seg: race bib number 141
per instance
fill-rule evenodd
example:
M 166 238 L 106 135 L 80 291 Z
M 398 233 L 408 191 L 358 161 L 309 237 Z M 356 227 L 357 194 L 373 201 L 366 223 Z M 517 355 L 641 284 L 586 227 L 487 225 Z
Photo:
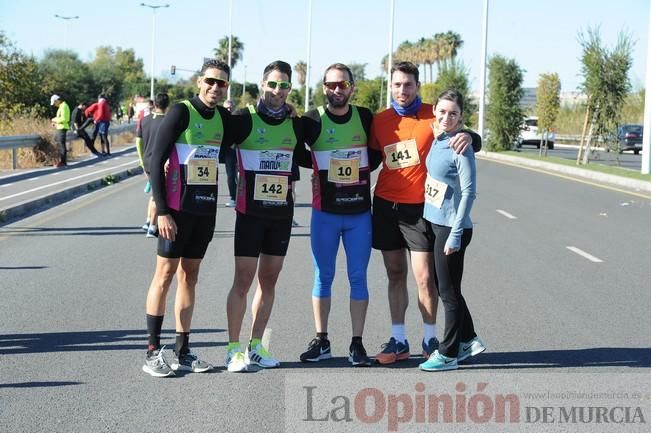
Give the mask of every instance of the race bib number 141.
M 385 159 L 385 163 L 388 168 L 393 170 L 418 165 L 420 162 L 416 140 L 415 139 L 411 139 L 388 145 L 384 147 Z

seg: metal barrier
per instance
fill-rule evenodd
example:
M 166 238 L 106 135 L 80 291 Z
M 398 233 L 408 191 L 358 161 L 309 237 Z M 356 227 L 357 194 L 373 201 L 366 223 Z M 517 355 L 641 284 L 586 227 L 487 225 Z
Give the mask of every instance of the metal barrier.
M 40 135 L 22 135 L 18 136 L 0 136 L 0 150 L 12 149 L 12 169 L 17 169 L 17 149 L 36 146 L 41 143 L 42 139 Z M 136 126 L 135 122 L 130 124 L 111 125 L 109 129 L 109 136 L 127 132 L 135 132 Z M 79 139 L 73 131 L 69 130 L 67 134 L 67 140 Z

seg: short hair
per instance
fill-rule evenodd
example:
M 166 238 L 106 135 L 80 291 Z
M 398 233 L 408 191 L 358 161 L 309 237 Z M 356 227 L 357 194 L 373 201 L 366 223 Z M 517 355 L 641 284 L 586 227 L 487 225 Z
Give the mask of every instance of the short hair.
M 273 71 L 278 71 L 287 75 L 290 82 L 291 82 L 292 72 L 292 67 L 288 63 L 278 60 L 273 62 L 266 66 L 263 72 L 263 80 L 266 80 L 269 74 Z
M 329 71 L 333 69 L 334 69 L 347 72 L 349 76 L 350 81 L 354 84 L 354 78 L 352 72 L 348 66 L 342 63 L 334 63 L 327 67 L 324 73 L 323 80 L 324 84 L 326 81 L 326 76 Z
M 154 105 L 155 107 L 163 110 L 167 108 L 169 105 L 169 97 L 167 93 L 161 92 L 162 93 L 157 93 L 155 96 Z
M 434 106 L 436 106 L 440 100 L 447 100 L 453 102 L 457 104 L 462 114 L 464 110 L 464 98 L 462 94 L 457 90 L 453 88 L 450 88 L 441 93 L 438 97 Z
M 98 95 L 98 99 L 104 98 L 105 100 L 106 98 L 106 97 L 104 93 L 102 93 Z
M 419 82 L 419 71 L 417 66 L 411 62 L 403 61 L 405 62 L 400 62 L 393 65 L 391 69 L 391 79 L 393 74 L 396 70 L 406 74 L 409 74 L 414 76 L 416 82 Z
M 208 69 L 217 69 L 227 73 L 229 81 L 230 79 L 230 74 L 231 70 L 228 64 L 221 60 L 215 59 L 210 59 L 203 63 L 200 73 L 203 75 Z

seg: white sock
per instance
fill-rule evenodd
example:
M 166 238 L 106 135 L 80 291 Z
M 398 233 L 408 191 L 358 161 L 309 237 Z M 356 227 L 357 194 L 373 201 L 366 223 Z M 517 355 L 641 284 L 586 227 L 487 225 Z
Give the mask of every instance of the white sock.
M 424 323 L 424 342 L 427 343 L 429 342 L 431 338 L 436 338 L 437 336 L 437 325 L 435 324 L 430 324 Z
M 391 329 L 392 327 L 392 335 L 394 339 L 398 342 L 405 343 L 406 339 L 405 325 L 404 323 L 402 324 L 392 324 Z

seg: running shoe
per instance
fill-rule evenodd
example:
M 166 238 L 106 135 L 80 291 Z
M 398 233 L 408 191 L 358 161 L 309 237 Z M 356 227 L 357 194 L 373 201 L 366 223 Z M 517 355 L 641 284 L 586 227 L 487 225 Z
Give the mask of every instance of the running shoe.
M 165 345 L 161 349 L 148 352 L 147 353 L 145 358 L 145 362 L 142 367 L 142 370 L 147 373 L 154 377 L 166 377 L 175 375 L 174 371 L 173 371 L 164 358 L 164 353 Z
M 458 361 L 460 362 L 472 356 L 475 356 L 485 351 L 486 347 L 482 341 L 477 335 L 473 339 L 467 342 L 461 342 L 459 346 L 458 357 Z
M 362 366 L 371 366 L 371 361 L 367 354 L 366 350 L 361 342 L 357 343 L 351 343 L 349 350 L 349 361 L 353 367 Z
M 445 356 L 439 353 L 438 350 L 435 350 L 428 360 L 424 362 L 419 365 L 419 369 L 426 371 L 440 371 L 453 370 L 458 369 L 458 365 L 457 358 L 453 358 Z
M 149 228 L 150 224 L 149 220 L 148 220 L 141 226 L 143 227 L 141 227 L 144 232 L 147 232 Z
M 227 207 L 231 208 L 236 206 L 236 204 L 235 200 L 232 199 L 228 201 L 225 205 L 225 207 Z
M 328 339 L 313 338 L 309 344 L 306 352 L 302 353 L 300 356 L 300 360 L 303 362 L 318 362 L 318 361 L 332 358 L 330 343 Z
M 226 354 L 225 362 L 224 362 L 228 372 L 244 372 L 248 371 L 248 366 L 246 362 L 244 353 L 242 353 L 240 349 L 233 349 Z
M 263 368 L 274 368 L 279 366 L 280 362 L 272 357 L 269 353 L 263 346 L 260 342 L 253 348 L 247 347 L 245 354 L 245 361 L 247 365 L 255 364 L 256 365 Z
M 149 238 L 157 238 L 158 236 L 158 230 L 156 225 L 152 224 L 150 224 L 147 231 L 146 237 Z
M 435 337 L 431 338 L 427 344 L 423 339 L 422 343 L 422 347 L 423 351 L 422 356 L 427 359 L 431 356 L 434 351 L 438 349 L 439 345 L 439 340 Z
M 197 373 L 201 373 L 209 371 L 213 369 L 212 365 L 204 361 L 200 360 L 194 352 L 190 350 L 189 352 L 181 354 L 172 361 L 171 368 L 176 371 L 179 370 L 183 371 L 187 371 Z
M 383 350 L 377 354 L 375 358 L 376 362 L 383 364 L 391 364 L 401 360 L 405 360 L 409 358 L 410 354 L 409 344 L 406 339 L 404 343 L 395 341 L 395 338 L 391 337 L 388 343 L 386 343 L 381 346 Z

